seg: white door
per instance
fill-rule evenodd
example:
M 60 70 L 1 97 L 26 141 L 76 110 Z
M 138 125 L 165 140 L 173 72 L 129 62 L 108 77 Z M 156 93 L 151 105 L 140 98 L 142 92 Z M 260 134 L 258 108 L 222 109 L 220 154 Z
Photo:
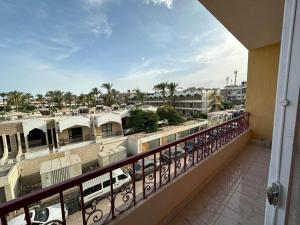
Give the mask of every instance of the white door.
M 294 166 L 295 162 L 294 157 L 297 150 L 296 140 L 297 136 L 300 106 L 299 108 L 300 74 L 300 0 L 286 0 L 285 7 L 281 48 L 276 101 L 273 133 L 272 150 L 270 166 L 268 186 L 274 188 L 269 188 L 269 197 L 276 197 L 276 183 L 279 187 L 279 198 L 278 206 L 270 205 L 267 200 L 265 216 L 265 225 L 269 225 L 300 224 L 289 219 L 289 212 L 291 201 L 291 191 L 293 184 Z M 300 201 L 296 205 L 300 208 Z M 274 204 L 276 205 L 276 198 Z M 271 194 L 273 190 L 273 196 Z

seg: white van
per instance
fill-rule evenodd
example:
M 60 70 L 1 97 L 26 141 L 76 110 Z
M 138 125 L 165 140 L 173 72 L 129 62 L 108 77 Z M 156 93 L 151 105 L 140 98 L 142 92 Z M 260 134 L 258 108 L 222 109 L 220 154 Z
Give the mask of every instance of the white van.
M 95 178 L 83 183 L 83 196 L 84 204 L 86 204 L 90 202 L 94 199 L 105 196 L 110 193 L 111 189 L 110 184 L 110 177 L 109 173 L 107 173 L 103 175 Z M 127 183 L 131 183 L 131 178 L 129 174 L 125 174 L 121 169 L 117 169 L 112 172 L 112 176 L 113 190 L 115 191 L 117 190 Z

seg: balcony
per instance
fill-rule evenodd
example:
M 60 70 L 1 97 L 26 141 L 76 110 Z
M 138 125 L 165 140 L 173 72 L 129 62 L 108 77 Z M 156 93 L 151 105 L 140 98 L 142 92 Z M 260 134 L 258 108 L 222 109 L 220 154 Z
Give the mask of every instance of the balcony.
M 249 113 L 214 127 L 194 134 L 179 140 L 100 169 L 97 169 L 66 181 L 37 191 L 0 205 L 0 215 L 2 224 L 6 225 L 7 221 L 19 214 L 27 224 L 31 224 L 32 207 L 38 205 L 45 207 L 55 204 L 62 206 L 67 205 L 68 209 L 68 217 L 66 216 L 65 207 L 60 207 L 60 214 L 55 221 L 60 224 L 106 224 L 112 222 L 116 224 L 171 224 L 175 223 L 182 224 L 197 224 L 201 222 L 205 224 L 221 221 L 235 214 L 244 215 L 237 210 L 243 210 L 247 212 L 247 201 L 239 208 L 239 203 L 248 197 L 241 197 L 244 192 L 251 193 L 251 189 L 243 186 L 244 182 L 259 184 L 263 187 L 265 181 L 256 178 L 253 173 L 261 173 L 258 168 L 267 169 L 264 163 L 258 167 L 254 159 L 258 158 L 262 161 L 268 161 L 268 153 L 251 145 L 242 151 L 249 138 Z M 97 191 L 103 190 L 103 194 L 94 196 L 91 200 L 87 201 L 86 187 L 89 181 L 100 176 L 107 178 L 108 187 L 104 181 L 100 189 L 98 181 Z M 120 167 L 128 176 L 123 184 L 114 174 Z M 134 166 L 138 161 L 142 165 L 140 172 Z M 154 162 L 151 167 L 146 167 L 145 162 L 150 160 Z M 263 208 L 258 210 L 263 217 Z M 228 165 L 238 154 L 239 156 Z M 54 221 L 47 221 L 48 225 Z M 264 202 L 259 201 L 262 207 Z M 264 195 L 260 198 L 264 201 Z
M 248 144 L 238 156 L 231 162 L 197 193 L 192 198 L 183 209 L 178 210 L 169 215 L 162 224 L 183 225 L 191 225 L 195 224 L 200 225 L 223 225 L 228 224 L 259 225 L 264 223 L 265 199 L 265 195 L 267 183 L 269 162 L 270 158 L 270 149 L 253 144 Z

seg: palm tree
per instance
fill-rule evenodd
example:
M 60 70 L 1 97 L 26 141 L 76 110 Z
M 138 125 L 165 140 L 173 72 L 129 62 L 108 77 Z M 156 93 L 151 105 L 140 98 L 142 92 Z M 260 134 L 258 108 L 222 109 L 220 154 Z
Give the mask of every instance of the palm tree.
M 144 102 L 145 94 L 141 91 L 139 90 L 141 89 L 135 89 L 135 92 L 138 99 L 143 105 Z
M 163 99 L 163 103 L 165 100 L 166 92 L 167 86 L 168 88 L 168 84 L 167 82 L 164 82 L 160 83 L 156 85 L 155 85 L 153 89 L 156 91 L 159 91 L 162 95 Z
M 58 90 L 54 91 L 48 91 L 46 94 L 47 97 L 50 97 L 51 101 L 51 103 L 54 103 L 57 108 L 62 109 L 63 106 L 64 94 L 62 91 Z
M 71 105 L 73 98 L 73 94 L 70 92 L 66 92 L 63 97 L 64 97 L 64 101 L 65 101 L 67 105 L 71 106 Z
M 107 90 L 105 91 L 107 92 L 104 96 L 104 104 L 108 106 L 111 106 L 113 103 L 112 87 L 112 84 L 110 83 L 103 83 L 101 87 Z
M 16 107 L 16 111 L 20 110 L 19 109 L 19 107 L 22 103 L 24 101 L 24 97 L 22 92 L 14 91 L 10 92 L 8 94 L 8 102 Z
M 111 91 L 113 99 L 112 97 L 112 103 L 118 103 L 117 100 L 120 93 L 118 93 L 120 92 L 115 89 L 112 89 Z
M 38 104 L 43 105 L 44 100 L 44 96 L 41 94 L 36 94 L 36 100 L 40 103 Z
M 89 106 L 92 107 L 90 106 L 95 106 L 96 98 L 94 93 L 92 92 L 88 93 L 86 96 L 86 100 Z
M 0 95 L 1 96 L 4 107 L 4 112 L 6 112 L 6 109 L 5 98 L 7 95 L 7 93 L 3 92 L 1 92 Z
M 170 82 L 167 86 L 168 90 L 169 90 L 170 98 L 170 102 L 173 107 L 174 107 L 175 103 L 174 95 L 176 91 L 176 90 L 179 86 L 179 84 L 174 82 Z
M 85 106 L 86 102 L 86 95 L 84 94 L 80 94 L 78 98 L 80 103 L 80 104 Z

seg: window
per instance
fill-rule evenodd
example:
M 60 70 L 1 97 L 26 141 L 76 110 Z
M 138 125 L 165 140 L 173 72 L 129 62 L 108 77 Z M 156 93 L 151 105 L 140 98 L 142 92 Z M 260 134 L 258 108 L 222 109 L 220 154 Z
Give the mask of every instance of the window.
M 118 180 L 122 180 L 127 178 L 128 177 L 124 174 L 122 174 L 118 176 Z
M 112 134 L 112 123 L 106 123 L 108 124 L 104 124 L 100 127 L 102 127 L 102 133 L 104 137 L 111 136 Z
M 102 189 L 102 185 L 101 184 L 97 184 L 99 185 L 96 185 L 85 190 L 84 191 L 84 196 L 87 196 Z
M 153 163 L 149 163 L 144 166 L 145 169 L 151 167 L 153 167 L 154 164 Z
M 48 220 L 49 216 L 49 209 L 47 208 L 39 208 L 41 209 L 36 209 L 35 212 L 34 220 L 36 221 L 45 222 Z
M 105 188 L 109 186 L 110 186 L 110 180 L 106 180 L 108 181 L 104 181 L 103 184 L 103 188 Z M 117 183 L 116 182 L 116 178 L 111 179 L 113 180 L 113 184 Z

